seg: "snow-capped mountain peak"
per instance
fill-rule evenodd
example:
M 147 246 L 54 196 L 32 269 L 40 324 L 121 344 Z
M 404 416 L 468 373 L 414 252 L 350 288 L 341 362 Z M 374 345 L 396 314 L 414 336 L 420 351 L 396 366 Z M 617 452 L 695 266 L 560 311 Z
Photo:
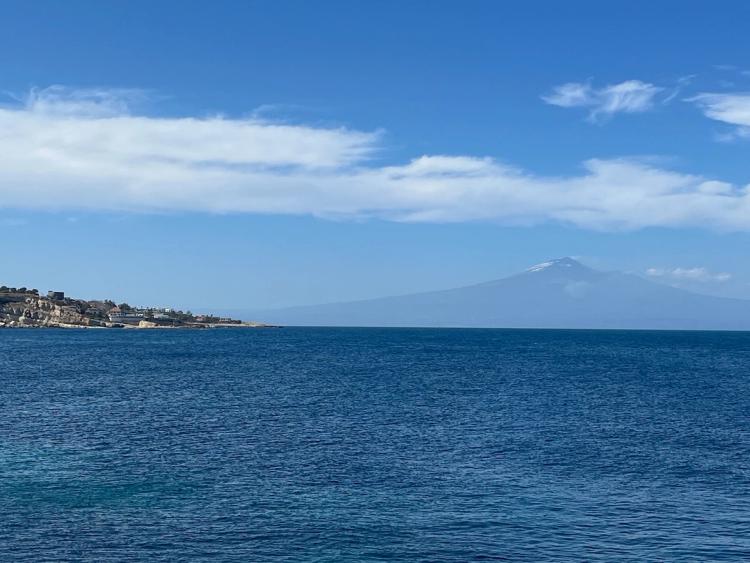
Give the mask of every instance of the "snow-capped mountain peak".
M 581 263 L 569 257 L 564 257 L 537 264 L 527 269 L 526 272 L 538 272 L 552 268 L 563 268 L 584 267 Z

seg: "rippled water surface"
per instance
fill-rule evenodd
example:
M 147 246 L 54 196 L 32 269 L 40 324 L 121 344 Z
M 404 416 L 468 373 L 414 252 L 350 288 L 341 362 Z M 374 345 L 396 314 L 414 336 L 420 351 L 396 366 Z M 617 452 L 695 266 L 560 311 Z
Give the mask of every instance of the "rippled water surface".
M 750 333 L 712 333 L 284 328 L 276 330 L 153 331 L 0 330 L 0 560 L 324 561 L 609 560 L 748 560 L 750 550 Z

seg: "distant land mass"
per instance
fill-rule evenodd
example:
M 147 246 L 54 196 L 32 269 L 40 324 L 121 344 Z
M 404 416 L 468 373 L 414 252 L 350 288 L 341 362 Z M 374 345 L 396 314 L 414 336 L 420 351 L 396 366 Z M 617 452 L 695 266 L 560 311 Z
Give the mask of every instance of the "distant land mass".
M 568 256 L 536 265 L 521 273 L 502 279 L 454 289 L 358 301 L 296 307 L 256 312 L 265 322 L 305 326 L 537 328 L 750 330 L 750 301 L 698 294 L 647 280 L 633 274 L 593 270 Z
M 49 291 L 45 297 L 36 289 L 10 287 L 2 285 L 0 289 L 0 328 L 191 328 L 246 327 L 263 327 L 268 325 L 252 322 L 244 322 L 227 317 L 219 317 L 211 315 L 198 315 L 168 308 L 155 308 L 133 307 L 125 303 L 118 304 L 110 300 L 86 300 L 70 298 L 60 291 Z

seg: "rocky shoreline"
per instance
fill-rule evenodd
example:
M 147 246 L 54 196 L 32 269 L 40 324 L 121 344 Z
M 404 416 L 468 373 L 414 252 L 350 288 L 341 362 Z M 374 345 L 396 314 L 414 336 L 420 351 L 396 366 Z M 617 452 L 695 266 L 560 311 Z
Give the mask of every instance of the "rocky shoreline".
M 191 313 L 167 308 L 154 308 L 132 307 L 126 303 L 116 304 L 110 300 L 97 300 L 89 301 L 67 297 L 61 292 L 51 292 L 42 297 L 36 289 L 18 288 L 0 286 L 0 328 L 85 328 L 108 329 L 114 328 L 133 329 L 200 329 L 223 328 L 270 328 L 274 326 L 256 322 L 247 322 L 229 318 L 210 315 L 195 315 Z

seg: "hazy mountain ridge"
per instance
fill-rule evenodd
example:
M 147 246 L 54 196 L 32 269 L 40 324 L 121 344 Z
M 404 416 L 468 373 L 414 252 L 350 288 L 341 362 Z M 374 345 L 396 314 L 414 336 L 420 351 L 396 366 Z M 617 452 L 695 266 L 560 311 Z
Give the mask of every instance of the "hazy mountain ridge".
M 533 266 L 525 271 L 509 277 L 459 288 L 358 301 L 299 307 L 257 312 L 268 322 L 292 325 L 347 326 L 479 327 L 536 328 L 618 328 L 641 329 L 709 329 L 750 330 L 750 301 L 701 295 L 647 280 L 632 274 L 594 270 L 571 258 L 561 258 Z

